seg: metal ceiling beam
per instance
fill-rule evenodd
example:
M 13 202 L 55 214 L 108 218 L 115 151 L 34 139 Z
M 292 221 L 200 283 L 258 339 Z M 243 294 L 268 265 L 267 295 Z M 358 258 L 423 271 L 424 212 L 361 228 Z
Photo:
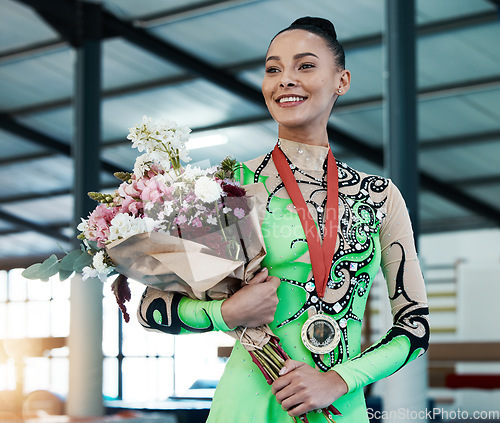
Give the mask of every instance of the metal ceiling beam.
M 141 29 L 136 28 L 131 25 L 120 20 L 108 13 L 103 13 L 103 22 L 105 31 L 119 35 L 142 49 L 154 54 L 168 61 L 174 61 L 176 65 L 182 67 L 190 72 L 203 78 L 226 90 L 235 94 L 254 104 L 261 106 L 265 106 L 264 100 L 260 92 L 249 86 L 241 82 L 234 76 L 205 62 L 170 43 L 152 35 Z
M 4 113 L 0 113 L 0 128 L 15 135 L 26 139 L 39 145 L 50 149 L 57 153 L 59 153 L 68 157 L 71 157 L 71 146 L 28 127 L 17 122 L 8 115 Z M 102 159 L 101 164 L 103 169 L 111 173 L 124 170 L 111 163 Z
M 480 144 L 495 143 L 500 143 L 500 131 L 492 131 L 473 134 L 469 134 L 462 136 L 450 137 L 435 139 L 431 139 L 421 142 L 419 148 L 420 152 L 426 152 L 451 148 L 456 147 L 464 147 L 472 144 L 476 146 Z
M 51 40 L 49 41 L 45 41 L 33 44 L 27 47 L 10 50 L 0 53 L 0 65 L 4 63 L 21 60 L 42 54 L 50 53 L 58 50 L 67 49 L 67 43 L 62 40 Z
M 468 178 L 458 179 L 452 181 L 451 183 L 455 186 L 462 188 L 475 188 L 496 187 L 500 187 L 500 175 L 490 175 L 488 176 L 484 176 Z
M 149 28 L 162 25 L 184 19 L 194 18 L 195 17 L 204 14 L 213 13 L 222 10 L 227 10 L 231 8 L 242 6 L 250 3 L 254 3 L 261 0 L 210 0 L 204 2 L 181 6 L 165 12 L 156 13 L 132 20 L 135 26 L 143 28 Z
M 77 45 L 82 34 L 78 19 L 77 18 L 80 14 L 82 5 L 80 1 L 71 0 L 42 2 L 38 0 L 18 0 L 18 1 L 30 7 L 55 30 L 56 30 L 65 41 L 72 45 Z
M 33 142 L 39 145 L 50 149 L 58 153 L 68 156 L 70 155 L 70 146 L 64 143 L 28 127 L 17 122 L 8 115 L 4 113 L 0 113 L 0 128 L 15 135 Z
M 42 234 L 59 240 L 65 242 L 71 242 L 71 239 L 58 231 L 37 224 L 21 218 L 10 213 L 0 210 L 0 219 L 8 222 L 16 226 L 19 226 L 27 230 L 31 231 L 35 231 Z
M 162 78 L 158 79 L 106 90 L 102 92 L 101 97 L 103 99 L 110 99 L 142 92 L 158 88 L 164 88 L 169 86 L 191 81 L 197 78 L 190 75 L 180 75 L 182 76 L 177 76 Z M 19 117 L 32 114 L 41 113 L 56 109 L 73 106 L 74 98 L 73 96 L 67 97 L 47 102 L 31 105 L 9 110 L 9 115 L 15 117 Z
M 422 25 L 417 28 L 417 35 L 430 35 L 448 31 L 452 29 L 456 30 L 473 26 L 494 22 L 498 20 L 498 15 L 494 12 L 482 12 L 477 14 L 471 15 L 464 17 L 438 21 L 432 24 Z M 64 41 L 58 40 L 36 43 L 27 47 L 5 52 L 0 55 L 0 63 L 6 62 L 38 53 L 60 48 L 66 45 Z M 370 47 L 381 44 L 382 38 L 382 33 L 378 33 L 351 39 L 341 40 L 346 51 L 351 51 L 356 49 Z M 265 59 L 260 58 L 233 65 L 236 71 L 241 71 L 251 69 L 261 65 Z M 182 18 L 185 14 L 184 8 L 179 8 L 177 17 L 172 11 L 164 15 L 170 20 L 176 20 Z M 197 6 L 191 6 L 192 10 L 189 12 L 192 16 L 195 13 L 199 15 L 206 12 L 206 8 Z M 148 27 L 148 17 L 134 21 L 137 26 Z M 36 0 L 27 1 L 21 0 L 17 0 L 24 3 L 28 6 L 33 7 L 37 4 Z M 161 15 L 150 16 L 150 19 L 161 19 Z M 490 0 L 496 2 L 500 0 Z
M 421 234 L 431 234 L 439 232 L 452 232 L 464 230 L 474 230 L 486 228 L 490 228 L 491 226 L 488 221 L 479 217 L 472 217 L 468 216 L 463 218 L 452 218 L 440 219 L 424 220 L 421 226 Z

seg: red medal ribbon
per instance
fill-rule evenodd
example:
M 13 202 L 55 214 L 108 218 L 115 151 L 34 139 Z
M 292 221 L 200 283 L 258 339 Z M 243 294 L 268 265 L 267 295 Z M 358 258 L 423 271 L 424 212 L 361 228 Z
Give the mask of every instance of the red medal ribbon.
M 272 157 L 275 165 L 287 191 L 296 209 L 305 233 L 309 250 L 316 291 L 320 298 L 324 297 L 335 250 L 338 226 L 338 173 L 336 161 L 330 148 L 328 152 L 327 173 L 327 199 L 325 217 L 323 245 L 321 242 L 320 237 L 314 221 L 304 199 L 294 175 L 284 154 L 280 149 L 277 144 L 272 153 Z

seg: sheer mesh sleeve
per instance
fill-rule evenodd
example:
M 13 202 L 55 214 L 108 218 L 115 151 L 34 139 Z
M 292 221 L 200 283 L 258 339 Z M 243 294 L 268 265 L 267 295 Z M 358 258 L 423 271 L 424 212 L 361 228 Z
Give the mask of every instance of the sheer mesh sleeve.
M 383 338 L 360 354 L 332 368 L 343 377 L 349 388 L 349 392 L 392 374 L 427 350 L 429 339 L 428 306 L 424 283 L 416 252 L 411 224 L 404 200 L 396 186 L 390 181 L 387 208 L 387 213 L 381 225 L 380 238 L 382 253 L 382 268 L 387 285 L 393 318 L 393 325 Z

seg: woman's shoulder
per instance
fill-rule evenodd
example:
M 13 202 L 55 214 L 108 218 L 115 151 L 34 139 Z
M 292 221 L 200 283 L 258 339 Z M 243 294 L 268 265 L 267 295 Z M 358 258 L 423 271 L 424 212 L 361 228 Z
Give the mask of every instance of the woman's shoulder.
M 351 188 L 350 191 L 372 191 L 378 193 L 391 189 L 393 185 L 392 181 L 388 178 L 374 173 L 370 173 L 356 169 L 344 162 L 336 160 L 338 170 L 339 184 L 339 188 Z

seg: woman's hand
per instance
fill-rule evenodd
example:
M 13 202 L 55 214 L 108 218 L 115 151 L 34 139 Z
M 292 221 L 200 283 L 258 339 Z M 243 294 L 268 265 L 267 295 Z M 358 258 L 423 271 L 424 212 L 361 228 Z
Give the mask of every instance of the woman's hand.
M 244 286 L 229 298 L 223 302 L 221 310 L 222 316 L 226 324 L 230 328 L 235 328 L 236 326 L 255 327 L 272 322 L 274 320 L 274 316 L 278 302 L 277 291 L 280 284 L 280 278 L 269 276 L 267 268 L 265 268 L 260 272 Z
M 332 370 L 324 373 L 317 370 L 305 363 L 298 361 L 288 359 L 280 373 L 282 374 L 274 382 L 272 386 L 272 391 L 283 408 L 291 416 L 299 416 L 313 410 L 327 407 L 339 398 L 348 392 L 348 386 L 339 374 Z

